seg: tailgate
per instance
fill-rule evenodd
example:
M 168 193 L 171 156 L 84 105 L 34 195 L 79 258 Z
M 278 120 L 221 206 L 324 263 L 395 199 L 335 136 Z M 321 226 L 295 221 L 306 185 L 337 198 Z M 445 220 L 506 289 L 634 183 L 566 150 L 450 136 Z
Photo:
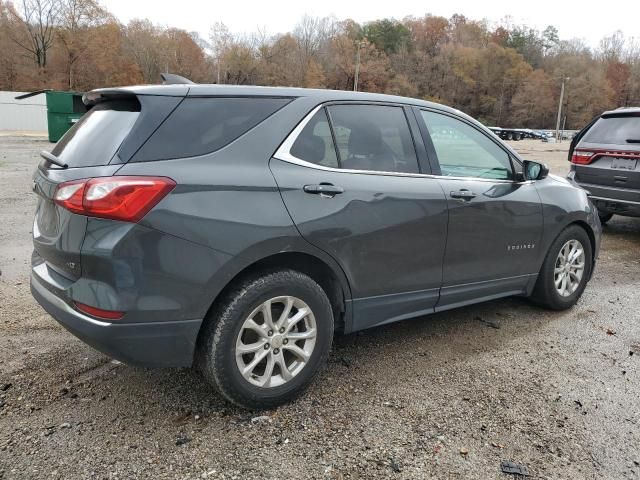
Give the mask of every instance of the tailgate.
M 58 184 L 72 180 L 113 174 L 120 166 L 108 166 L 59 170 L 38 168 L 33 176 L 33 189 L 38 198 L 33 228 L 34 262 L 39 263 L 44 262 L 57 273 L 73 281 L 81 275 L 81 258 L 80 253 L 86 230 L 87 217 L 80 215 L 74 214 L 54 203 L 53 198 Z
M 82 216 L 75 215 L 57 206 L 52 200 L 57 184 L 47 179 L 39 169 L 34 175 L 34 190 L 38 197 L 35 218 L 33 228 L 33 241 L 36 254 L 35 259 L 46 260 L 47 264 L 57 272 L 69 278 L 75 279 L 81 275 L 80 251 L 86 228 L 87 218 Z
M 581 183 L 631 189 L 640 189 L 640 156 L 636 157 L 630 154 L 605 153 L 588 165 L 575 165 L 576 176 L 575 179 Z

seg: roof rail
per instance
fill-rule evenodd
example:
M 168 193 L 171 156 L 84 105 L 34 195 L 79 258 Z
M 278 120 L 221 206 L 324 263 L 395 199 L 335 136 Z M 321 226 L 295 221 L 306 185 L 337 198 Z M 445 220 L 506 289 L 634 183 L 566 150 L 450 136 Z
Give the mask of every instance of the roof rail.
M 179 75 L 168 73 L 161 73 L 160 75 L 162 79 L 162 84 L 166 85 L 179 84 L 194 84 L 194 82 L 186 78 Z

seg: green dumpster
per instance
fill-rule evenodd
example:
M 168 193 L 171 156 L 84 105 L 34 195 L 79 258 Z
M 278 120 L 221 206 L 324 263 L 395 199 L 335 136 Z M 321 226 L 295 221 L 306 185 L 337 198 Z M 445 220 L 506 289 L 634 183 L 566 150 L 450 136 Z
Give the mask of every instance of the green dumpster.
M 48 134 L 50 142 L 57 142 L 66 132 L 70 128 L 79 120 L 86 111 L 86 109 L 82 101 L 82 94 L 74 92 L 50 91 L 46 91 L 47 108 Z
M 86 108 L 82 101 L 82 93 L 74 92 L 56 91 L 48 89 L 28 93 L 15 97 L 18 100 L 45 93 L 46 97 L 48 129 L 49 142 L 57 142 L 82 116 L 86 112 Z

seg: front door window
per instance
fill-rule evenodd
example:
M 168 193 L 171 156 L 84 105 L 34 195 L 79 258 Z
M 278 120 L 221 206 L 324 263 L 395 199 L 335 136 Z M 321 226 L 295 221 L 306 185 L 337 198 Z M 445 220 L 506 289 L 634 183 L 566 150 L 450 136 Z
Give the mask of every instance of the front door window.
M 421 113 L 433 142 L 443 176 L 466 177 L 506 180 L 513 178 L 511 161 L 506 151 L 477 129 L 459 120 L 447 115 L 422 110 Z

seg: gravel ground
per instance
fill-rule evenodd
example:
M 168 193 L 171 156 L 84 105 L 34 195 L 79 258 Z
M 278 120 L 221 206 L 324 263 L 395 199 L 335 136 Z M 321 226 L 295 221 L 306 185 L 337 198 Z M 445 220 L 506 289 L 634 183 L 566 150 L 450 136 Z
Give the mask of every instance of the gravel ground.
M 542 311 L 521 299 L 506 299 L 412 320 L 337 338 L 328 368 L 300 400 L 272 411 L 248 412 L 229 406 L 188 370 L 148 370 L 124 366 L 94 351 L 59 327 L 31 298 L 28 285 L 31 222 L 35 203 L 30 177 L 37 162 L 37 151 L 50 146 L 42 139 L 0 136 L 0 453 L 0 479 L 47 478 L 151 478 L 155 479 L 238 478 L 514 478 L 500 472 L 500 463 L 507 459 L 527 466 L 533 479 L 640 478 L 640 314 L 638 307 L 640 280 L 640 220 L 615 217 L 606 228 L 598 268 L 580 303 L 569 312 Z M 546 161 L 557 174 L 567 173 L 566 144 L 545 144 L 534 140 L 512 143 L 525 157 Z

